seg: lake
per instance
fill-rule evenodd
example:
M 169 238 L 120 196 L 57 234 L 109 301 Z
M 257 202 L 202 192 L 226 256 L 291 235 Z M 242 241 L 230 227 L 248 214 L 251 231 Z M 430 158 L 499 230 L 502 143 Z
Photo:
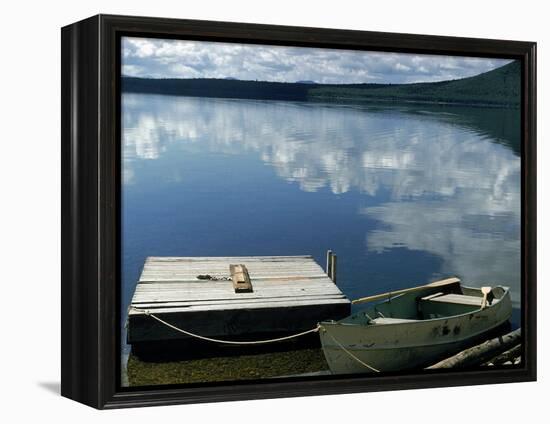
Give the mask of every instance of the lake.
M 514 309 L 514 325 L 518 325 L 520 301 L 521 176 L 519 110 L 401 104 L 338 104 L 183 97 L 124 93 L 122 99 L 122 310 L 126 312 L 146 256 L 312 255 L 323 267 L 327 248 L 338 254 L 338 286 L 350 299 L 421 284 L 437 279 L 458 275 L 467 286 L 499 284 L 510 286 Z

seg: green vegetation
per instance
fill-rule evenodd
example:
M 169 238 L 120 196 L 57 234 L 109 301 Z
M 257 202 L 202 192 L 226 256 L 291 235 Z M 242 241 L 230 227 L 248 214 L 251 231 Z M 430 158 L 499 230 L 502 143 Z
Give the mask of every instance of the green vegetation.
M 377 102 L 381 101 L 434 103 L 493 106 L 500 107 L 518 107 L 521 99 L 521 73 L 520 62 L 515 61 L 500 68 L 472 77 L 455 80 L 431 83 L 397 84 L 317 84 L 309 82 L 286 83 L 255 81 L 244 81 L 229 79 L 153 79 L 129 77 L 122 77 L 122 91 L 129 92 L 208 97 L 255 99 L 339 102 Z
M 307 101 L 308 91 L 313 85 L 308 83 L 290 83 L 234 80 L 230 79 L 154 79 L 127 77 L 122 77 L 122 91 L 131 92 L 204 97 L 282 100 L 292 100 Z
M 472 77 L 462 79 L 431 83 L 400 84 L 390 85 L 372 84 L 360 86 L 317 86 L 309 91 L 309 99 L 332 101 L 400 101 L 481 105 L 515 107 L 519 106 L 521 94 L 520 85 L 521 81 L 520 74 L 521 70 L 518 60 L 509 64 L 491 71 Z
M 127 373 L 130 386 L 141 386 L 165 384 L 184 384 L 257 379 L 261 378 L 278 377 L 328 370 L 321 348 L 311 348 L 291 351 L 264 353 L 259 354 L 184 360 L 165 362 L 147 362 L 139 360 L 136 356 L 130 355 L 127 366 Z

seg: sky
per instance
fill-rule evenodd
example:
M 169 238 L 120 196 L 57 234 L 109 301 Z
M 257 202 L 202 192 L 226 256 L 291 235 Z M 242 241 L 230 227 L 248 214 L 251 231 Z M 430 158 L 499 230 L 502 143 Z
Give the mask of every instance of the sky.
M 124 37 L 122 41 L 122 74 L 126 76 L 157 78 L 233 78 L 243 80 L 274 81 L 284 82 L 311 81 L 319 83 L 398 83 L 429 82 L 463 78 L 476 75 L 507 64 L 511 60 L 503 59 L 410 54 L 310 48 L 178 40 Z

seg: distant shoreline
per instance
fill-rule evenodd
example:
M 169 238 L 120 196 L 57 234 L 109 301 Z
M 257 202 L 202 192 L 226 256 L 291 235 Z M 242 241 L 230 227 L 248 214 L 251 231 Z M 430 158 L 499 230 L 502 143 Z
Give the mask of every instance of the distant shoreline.
M 373 98 L 364 100 L 351 98 L 333 99 L 325 99 L 320 97 L 307 99 L 303 100 L 299 99 L 284 99 L 239 97 L 208 95 L 195 95 L 185 94 L 163 93 L 128 90 L 123 90 L 123 93 L 132 94 L 146 94 L 173 97 L 187 97 L 215 99 L 238 100 L 276 101 L 299 102 L 340 105 L 372 105 L 379 104 L 396 105 L 400 104 L 423 105 L 438 106 L 461 107 L 472 107 L 502 109 L 516 109 L 519 107 L 512 105 L 506 105 L 486 103 L 474 103 L 452 102 L 421 100 L 414 100 L 398 98 Z
M 379 103 L 390 104 L 412 104 L 423 105 L 446 106 L 460 106 L 469 107 L 492 108 L 518 108 L 514 105 L 490 103 L 471 102 L 449 101 L 427 100 L 419 100 L 403 98 L 393 98 L 389 97 L 385 98 L 371 98 L 367 99 L 347 98 L 337 98 L 325 99 L 321 97 L 317 97 L 308 101 L 338 104 L 375 104 Z
M 294 83 L 282 82 L 248 81 L 229 79 L 210 79 L 206 78 L 188 79 L 154 79 L 122 76 L 122 91 L 124 92 L 202 97 L 267 100 L 308 101 L 318 101 L 341 104 L 382 102 L 387 103 L 408 103 L 508 108 L 517 108 L 520 104 L 521 95 L 519 62 L 515 61 L 500 68 L 468 78 L 430 83 L 394 84 L 320 84 L 308 82 L 298 82 Z

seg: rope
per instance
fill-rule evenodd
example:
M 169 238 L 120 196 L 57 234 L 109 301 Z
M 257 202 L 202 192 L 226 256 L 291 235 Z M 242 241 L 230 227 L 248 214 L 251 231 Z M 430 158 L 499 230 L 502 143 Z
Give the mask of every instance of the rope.
M 174 330 L 192 337 L 211 342 L 234 345 L 254 345 L 272 343 L 292 339 L 311 333 L 318 332 L 321 327 L 319 324 L 314 328 L 306 331 L 287 336 L 277 338 L 254 341 L 233 341 L 211 338 L 203 336 L 184 330 L 169 323 L 163 320 L 149 311 L 147 310 L 134 307 L 129 308 L 135 311 L 143 313 Z M 379 370 L 365 363 L 342 345 L 331 333 L 327 331 L 328 336 L 346 353 L 355 360 L 367 368 L 375 372 L 380 372 Z
M 174 330 L 192 337 L 211 342 L 235 345 L 253 345 L 277 342 L 299 337 L 311 333 L 318 332 L 320 327 L 319 325 L 312 329 L 302 332 L 287 336 L 277 338 L 254 341 L 235 341 L 223 340 L 202 336 L 179 328 L 163 320 L 149 311 L 144 309 L 140 309 L 135 307 L 131 307 L 134 311 L 143 313 L 151 317 L 161 323 Z
M 371 370 L 378 373 L 380 372 L 379 370 L 367 364 L 360 359 L 342 345 L 330 332 L 325 330 L 329 337 L 346 353 L 352 358 L 362 365 Z

